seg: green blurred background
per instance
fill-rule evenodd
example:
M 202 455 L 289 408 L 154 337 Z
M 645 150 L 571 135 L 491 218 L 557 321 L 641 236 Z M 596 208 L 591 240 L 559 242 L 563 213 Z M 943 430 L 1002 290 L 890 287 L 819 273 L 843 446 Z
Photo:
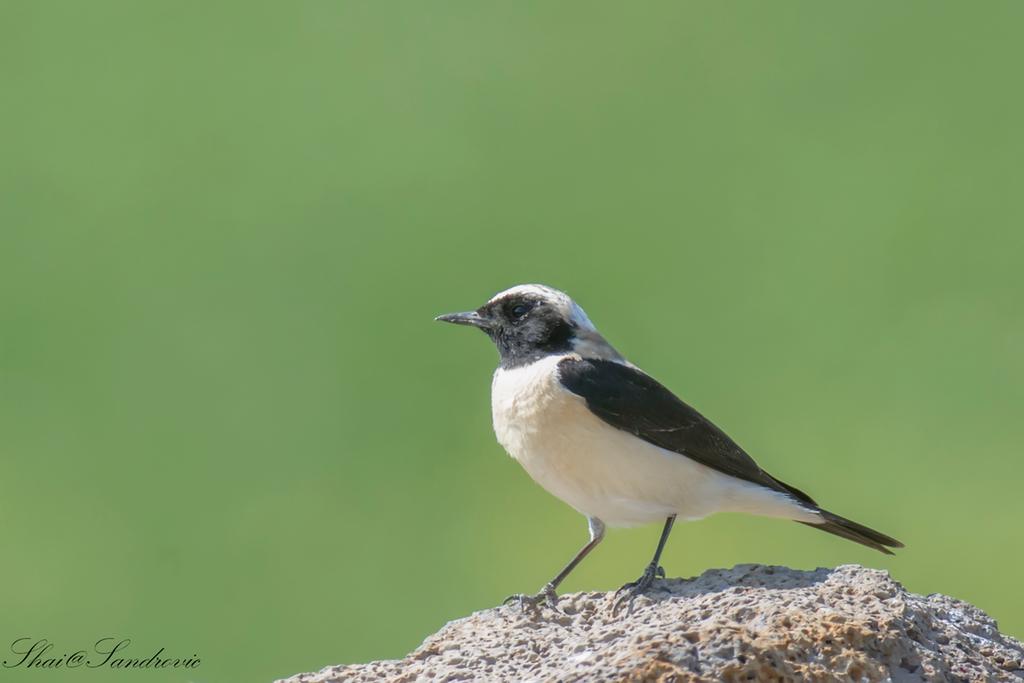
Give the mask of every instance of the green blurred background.
M 887 569 L 914 592 L 946 592 L 982 606 L 1011 634 L 1024 635 L 1024 591 L 1020 591 L 1024 380 L 1022 293 L 1024 113 L 1020 3 L 764 3 L 64 2 L 0 1 L 0 533 L 0 651 L 18 636 L 46 637 L 68 652 L 109 634 L 134 638 L 133 654 L 198 654 L 204 663 L 193 672 L 29 672 L 0 669 L 0 680 L 262 681 L 335 663 L 401 656 L 446 621 L 541 586 L 586 538 L 585 519 L 538 488 L 496 444 L 490 427 L 489 380 L 497 355 L 483 335 L 430 322 L 438 313 L 475 307 L 496 291 L 520 282 L 541 281 L 569 291 L 617 347 L 716 421 L 771 471 L 840 512 L 905 540 L 907 549 L 891 559 L 796 524 L 728 515 L 678 527 L 666 552 L 670 576 L 752 561 L 811 568 L 854 562 Z M 639 574 L 659 533 L 654 527 L 617 532 L 567 581 L 566 590 L 614 588 Z

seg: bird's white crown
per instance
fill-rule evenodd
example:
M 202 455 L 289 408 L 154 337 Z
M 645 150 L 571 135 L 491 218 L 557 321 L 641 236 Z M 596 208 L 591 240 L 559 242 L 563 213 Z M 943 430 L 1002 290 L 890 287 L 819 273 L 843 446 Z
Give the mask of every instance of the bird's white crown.
M 487 303 L 491 304 L 505 298 L 515 296 L 528 296 L 535 297 L 544 301 L 559 311 L 565 320 L 575 323 L 581 330 L 596 331 L 596 329 L 583 309 L 577 304 L 564 292 L 542 284 L 521 284 L 502 291 L 492 297 Z

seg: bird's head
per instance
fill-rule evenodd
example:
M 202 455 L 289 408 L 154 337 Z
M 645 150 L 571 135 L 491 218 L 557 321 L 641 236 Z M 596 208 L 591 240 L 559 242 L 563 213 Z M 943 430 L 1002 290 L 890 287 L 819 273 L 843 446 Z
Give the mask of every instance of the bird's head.
M 563 355 L 574 352 L 586 357 L 620 360 L 621 356 L 600 336 L 582 308 L 563 292 L 543 285 L 529 284 L 512 287 L 499 293 L 474 311 L 441 315 L 435 320 L 476 327 L 486 332 L 498 348 L 502 367 L 511 368 L 527 365 L 550 355 Z

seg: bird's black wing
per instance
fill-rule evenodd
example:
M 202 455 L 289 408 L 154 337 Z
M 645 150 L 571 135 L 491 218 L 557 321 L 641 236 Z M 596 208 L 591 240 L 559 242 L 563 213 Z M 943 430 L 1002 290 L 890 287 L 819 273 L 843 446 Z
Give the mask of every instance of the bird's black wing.
M 652 444 L 687 457 L 725 474 L 788 494 L 803 503 L 816 508 L 816 504 L 807 494 L 776 479 L 760 468 L 749 455 L 716 426 L 658 382 L 638 369 L 613 361 L 569 357 L 558 363 L 559 378 L 565 388 L 583 398 L 591 412 L 613 427 L 629 432 Z

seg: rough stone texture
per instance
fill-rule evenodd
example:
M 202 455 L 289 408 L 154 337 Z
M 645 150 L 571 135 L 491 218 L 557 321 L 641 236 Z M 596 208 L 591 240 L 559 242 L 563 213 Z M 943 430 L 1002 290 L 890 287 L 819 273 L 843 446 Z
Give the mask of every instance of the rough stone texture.
M 1024 681 L 1024 648 L 1019 641 L 999 633 L 995 621 L 971 605 L 943 595 L 920 596 L 908 592 L 885 572 L 853 565 L 810 571 L 742 564 L 729 570 L 711 570 L 696 578 L 658 581 L 649 595 L 636 599 L 631 615 L 611 616 L 611 593 L 579 593 L 562 596 L 558 614 L 549 609 L 523 614 L 517 605 L 488 609 L 448 624 L 404 659 L 334 667 L 286 679 L 288 683 L 315 683 L 387 681 L 719 681 Z

